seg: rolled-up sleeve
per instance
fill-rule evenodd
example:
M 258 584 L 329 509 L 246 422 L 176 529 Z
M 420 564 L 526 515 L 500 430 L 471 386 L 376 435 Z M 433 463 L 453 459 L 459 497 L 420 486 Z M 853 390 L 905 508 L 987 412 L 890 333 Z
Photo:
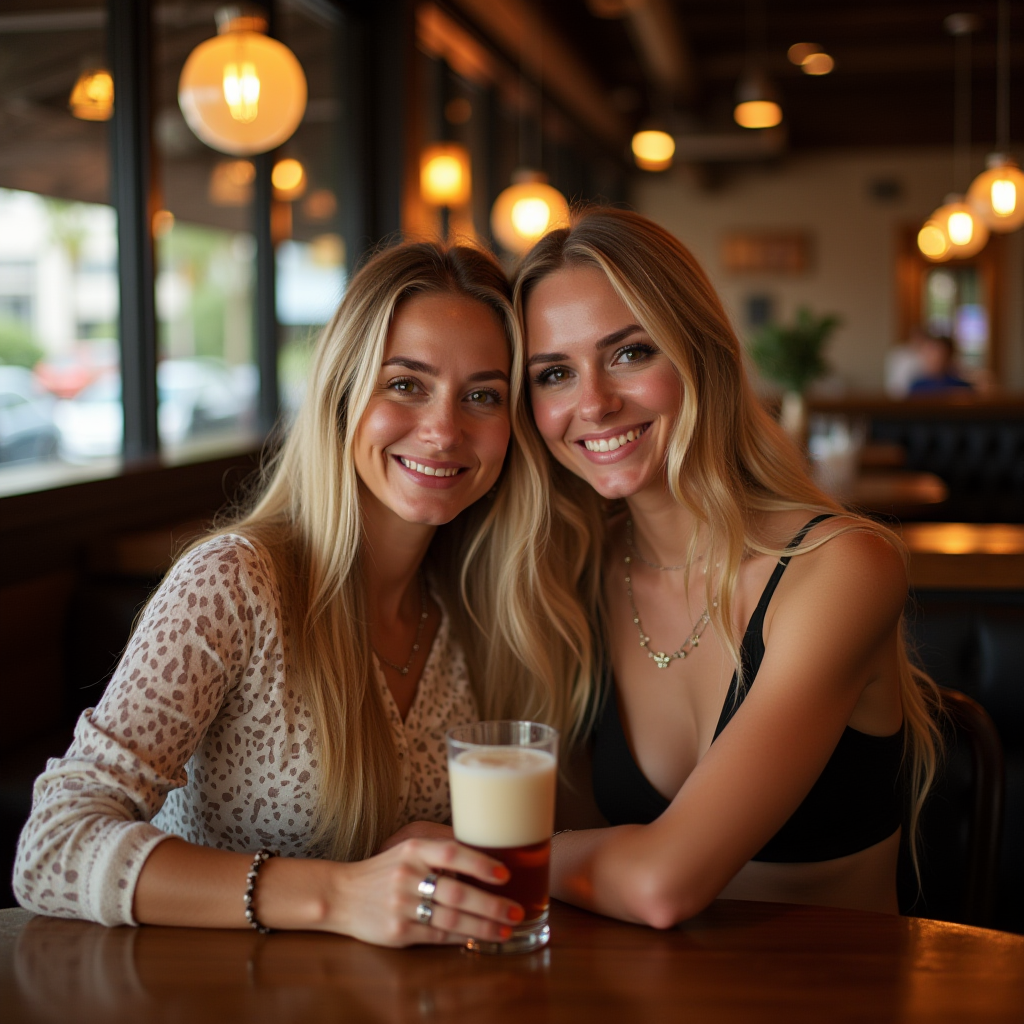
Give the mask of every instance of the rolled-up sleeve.
M 84 711 L 77 724 L 73 742 L 64 757 L 52 759 L 35 783 L 32 812 L 19 840 L 13 881 L 15 894 L 22 906 L 38 913 L 96 921 L 107 925 L 134 924 L 132 905 L 137 880 L 148 855 L 168 835 L 149 823 L 172 790 L 187 783 L 186 764 L 249 662 L 253 643 L 250 573 L 256 552 L 239 536 L 221 536 L 195 549 L 181 560 L 154 595 L 98 707 Z

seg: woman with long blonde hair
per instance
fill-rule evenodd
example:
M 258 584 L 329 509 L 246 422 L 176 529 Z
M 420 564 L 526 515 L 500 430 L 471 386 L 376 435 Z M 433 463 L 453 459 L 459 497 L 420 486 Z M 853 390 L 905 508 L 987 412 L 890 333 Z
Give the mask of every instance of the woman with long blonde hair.
M 896 864 L 904 815 L 912 832 L 936 765 L 935 688 L 908 661 L 902 630 L 907 584 L 904 552 L 891 532 L 846 511 L 813 484 L 799 451 L 765 412 L 746 379 L 741 347 L 706 276 L 687 249 L 658 225 L 632 212 L 596 207 L 575 213 L 570 227 L 550 233 L 525 257 L 515 282 L 515 302 L 525 329 L 528 388 L 537 437 L 548 449 L 549 521 L 522 561 L 549 564 L 579 594 L 579 607 L 592 621 L 604 668 L 597 674 L 581 668 L 593 728 L 593 796 L 610 827 L 562 833 L 553 843 L 552 892 L 562 899 L 619 918 L 665 928 L 696 913 L 717 896 L 824 904 L 896 912 Z
M 255 507 L 183 554 L 151 600 L 100 703 L 81 716 L 72 746 L 36 782 L 33 812 L 20 839 L 14 883 L 20 903 L 36 912 L 120 924 L 319 929 L 390 945 L 503 939 L 524 913 L 518 905 L 471 885 L 507 879 L 504 866 L 445 837 L 437 826 L 450 818 L 443 734 L 452 726 L 485 717 L 542 717 L 558 726 L 576 716 L 557 653 L 517 658 L 516 650 L 556 651 L 547 604 L 566 604 L 541 578 L 510 582 L 504 554 L 541 516 L 541 472 L 514 439 L 525 421 L 517 405 L 522 367 L 507 278 L 493 257 L 471 248 L 407 243 L 378 253 L 354 276 L 339 309 L 320 337 L 303 406 Z

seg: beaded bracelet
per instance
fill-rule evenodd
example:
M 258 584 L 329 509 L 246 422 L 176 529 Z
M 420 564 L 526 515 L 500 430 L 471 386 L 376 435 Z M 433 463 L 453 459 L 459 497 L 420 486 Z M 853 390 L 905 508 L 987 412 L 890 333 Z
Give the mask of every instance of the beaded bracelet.
M 254 930 L 261 934 L 267 934 L 272 930 L 262 925 L 257 919 L 253 904 L 256 883 L 261 868 L 265 862 L 278 854 L 263 847 L 255 853 L 252 864 L 247 875 L 247 886 L 244 896 L 245 909 L 244 914 L 246 919 Z

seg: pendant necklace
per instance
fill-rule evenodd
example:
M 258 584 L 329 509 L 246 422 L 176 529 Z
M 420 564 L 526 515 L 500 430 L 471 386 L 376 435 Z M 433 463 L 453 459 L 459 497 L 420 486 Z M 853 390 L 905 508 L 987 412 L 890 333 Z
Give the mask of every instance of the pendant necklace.
M 407 675 L 420 648 L 421 637 L 428 614 L 426 606 L 426 599 L 425 586 L 421 574 L 419 582 L 420 613 L 413 644 L 409 657 L 405 665 L 401 666 L 383 657 L 377 649 L 371 645 L 373 651 L 379 660 L 403 676 Z
M 655 651 L 650 646 L 650 637 L 644 632 L 632 590 L 631 581 L 631 554 L 627 553 L 624 559 L 626 567 L 625 581 L 634 623 L 638 629 L 640 646 L 659 669 L 667 669 L 673 660 L 683 660 L 698 647 L 700 639 L 710 621 L 709 610 L 705 608 L 682 644 L 674 652 Z M 628 550 L 637 556 L 646 566 L 663 571 L 673 571 L 683 568 L 679 566 L 660 566 L 652 564 L 642 557 L 633 545 L 632 520 L 626 520 L 626 537 Z

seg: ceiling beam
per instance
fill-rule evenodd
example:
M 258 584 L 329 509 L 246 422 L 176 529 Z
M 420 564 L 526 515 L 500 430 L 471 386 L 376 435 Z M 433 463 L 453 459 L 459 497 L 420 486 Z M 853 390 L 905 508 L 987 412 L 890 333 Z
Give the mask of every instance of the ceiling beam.
M 627 6 L 625 17 L 628 28 L 645 73 L 660 97 L 690 102 L 695 94 L 695 77 L 693 64 L 682 25 L 669 0 L 635 0 Z
M 568 113 L 574 117 L 597 139 L 613 149 L 621 149 L 629 139 L 628 126 L 620 113 L 615 109 L 607 92 L 574 49 L 562 38 L 540 10 L 525 0 L 453 0 L 467 18 L 507 53 L 513 56 L 527 75 L 557 99 Z

